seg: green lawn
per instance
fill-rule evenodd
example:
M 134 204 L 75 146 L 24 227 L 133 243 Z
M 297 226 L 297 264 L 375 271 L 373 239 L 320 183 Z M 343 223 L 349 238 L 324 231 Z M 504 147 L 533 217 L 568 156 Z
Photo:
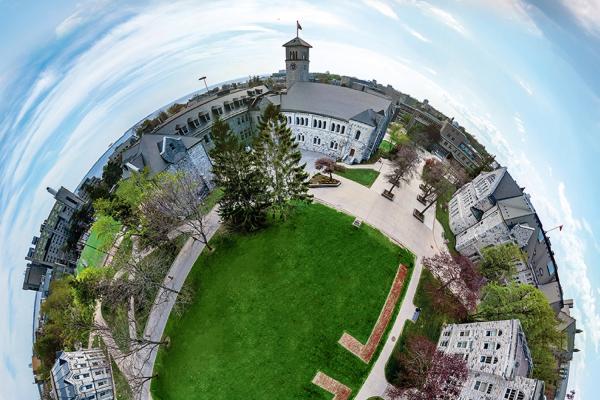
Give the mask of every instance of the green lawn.
M 91 227 L 90 235 L 87 240 L 84 248 L 77 263 L 77 270 L 78 272 L 87 267 L 101 267 L 104 260 L 106 252 L 109 251 L 117 235 L 121 228 L 121 224 L 110 217 L 106 216 L 101 216 Z
M 452 192 L 449 192 L 444 195 L 439 197 L 437 201 L 436 208 L 436 218 L 440 223 L 444 230 L 444 236 L 448 241 L 447 245 L 449 250 L 452 255 L 458 254 L 455 249 L 456 243 L 455 235 L 453 233 L 450 228 L 449 223 L 448 203 L 452 196 Z
M 380 145 L 379 148 L 383 153 L 387 153 L 391 151 L 393 147 L 392 143 L 391 142 L 387 140 L 383 140 Z
M 194 301 L 179 318 L 172 314 L 165 333 L 171 340 L 170 346 L 159 351 L 155 371 L 159 376 L 151 382 L 154 399 L 331 399 L 331 395 L 310 383 L 318 369 L 347 385 L 356 393 L 371 368 L 336 343 L 345 330 L 364 343 L 367 339 L 382 307 L 400 262 L 412 268 L 414 259 L 411 253 L 398 247 L 377 231 L 365 225 L 358 229 L 351 226 L 353 218 L 318 204 L 300 205 L 289 219 L 252 234 L 222 233 L 213 238 L 214 252 L 204 252 L 194 266 L 186 283 L 195 289 Z
M 415 335 L 425 336 L 430 340 L 437 343 L 442 327 L 446 323 L 454 323 L 451 317 L 441 312 L 433 307 L 430 295 L 425 289 L 428 285 L 439 285 L 438 281 L 427 269 L 423 269 L 417 290 L 414 300 L 414 304 L 422 309 L 416 324 L 409 320 L 405 322 L 402 334 L 395 346 L 392 354 L 386 365 L 386 377 L 389 382 L 393 380 L 398 367 L 395 356 L 405 351 L 406 342 L 408 337 Z M 453 299 L 450 301 L 457 301 Z
M 344 171 L 336 172 L 336 174 L 359 183 L 370 188 L 379 175 L 378 171 L 368 168 L 348 168 Z

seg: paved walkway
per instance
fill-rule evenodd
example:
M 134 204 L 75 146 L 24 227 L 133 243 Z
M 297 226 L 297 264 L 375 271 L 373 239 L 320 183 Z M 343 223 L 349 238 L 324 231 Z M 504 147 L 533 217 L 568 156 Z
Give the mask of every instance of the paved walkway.
M 391 164 L 387 159 L 369 166 L 382 172 L 370 189 L 355 182 L 338 176 L 343 184 L 336 188 L 322 188 L 310 189 L 316 200 L 355 216 L 381 231 L 389 237 L 410 250 L 416 255 L 415 267 L 403 302 L 384 345 L 365 382 L 355 397 L 356 400 L 365 400 L 373 396 L 387 398 L 385 394 L 388 384 L 385 378 L 385 365 L 391 354 L 396 341 L 400 337 L 405 322 L 413 316 L 415 309 L 413 301 L 422 270 L 421 258 L 433 255 L 446 248 L 442 235 L 443 229 L 435 218 L 435 207 L 431 207 L 425 214 L 424 224 L 415 219 L 412 214 L 414 208 L 422 210 L 424 206 L 415 199 L 420 192 L 419 185 L 421 181 L 417 177 L 394 191 L 395 196 L 392 202 L 381 196 L 383 190 L 390 187 L 384 176 L 391 170 Z
M 176 291 L 181 290 L 187 276 L 206 245 L 190 237 L 184 245 L 174 261 L 164 281 L 164 286 Z M 176 293 L 160 289 L 157 298 L 161 301 L 156 301 L 151 310 L 145 327 L 144 338 L 151 341 L 161 341 L 170 314 L 176 299 Z M 139 377 L 152 377 L 158 346 L 151 346 L 137 353 L 133 367 L 134 374 Z M 208 215 L 206 219 L 206 235 L 209 240 L 220 226 L 220 219 L 217 213 L 217 208 L 214 208 Z M 135 397 L 140 400 L 147 400 L 152 398 L 150 392 L 150 382 L 148 379 L 143 386 L 141 392 Z

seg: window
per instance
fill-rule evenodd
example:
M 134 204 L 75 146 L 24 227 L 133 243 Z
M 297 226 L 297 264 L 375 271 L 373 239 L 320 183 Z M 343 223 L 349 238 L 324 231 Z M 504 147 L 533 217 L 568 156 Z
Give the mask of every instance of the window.
M 340 131 L 340 126 L 338 123 L 336 127 L 336 132 L 339 133 Z
M 445 331 L 444 333 L 443 331 L 443 336 L 450 336 L 450 331 Z
M 555 267 L 552 261 L 549 261 L 547 264 L 547 266 L 548 274 L 552 276 L 553 275 L 555 274 Z
M 299 125 L 300 119 L 299 121 L 299 117 L 296 117 L 296 125 Z
M 544 241 L 544 234 L 542 229 L 540 228 L 538 232 L 538 240 L 540 243 Z
M 470 336 L 470 331 L 468 330 L 464 331 L 461 331 L 459 334 L 459 336 L 463 337 L 467 336 L 466 337 Z
M 447 347 L 449 342 L 446 340 L 447 341 L 442 341 L 440 344 L 440 346 L 445 347 Z
M 492 330 L 486 330 L 485 336 L 489 337 L 496 336 L 497 331 L 494 329 Z
M 316 128 L 317 126 L 317 120 L 315 119 L 313 119 L 313 128 Z
M 487 350 L 493 347 L 493 342 L 485 342 L 483 345 L 483 349 L 486 350 Z
M 362 132 L 358 131 L 355 133 L 355 140 L 359 140 L 361 133 Z
M 315 136 L 314 138 L 313 136 L 313 144 L 319 145 L 321 144 L 321 140 L 320 138 Z
M 342 126 L 341 131 L 342 134 L 346 133 L 345 132 L 345 126 Z
M 318 120 L 318 128 L 321 129 L 322 127 L 322 121 L 320 120 Z
M 498 360 L 498 358 L 497 357 L 487 356 L 480 356 L 480 363 L 491 364 L 497 364 Z
M 524 400 L 525 396 L 524 393 L 516 389 L 507 388 L 505 392 L 504 399 L 511 400 Z
M 459 341 L 461 342 L 457 342 L 456 347 L 459 348 L 467 348 L 469 343 L 468 341 Z

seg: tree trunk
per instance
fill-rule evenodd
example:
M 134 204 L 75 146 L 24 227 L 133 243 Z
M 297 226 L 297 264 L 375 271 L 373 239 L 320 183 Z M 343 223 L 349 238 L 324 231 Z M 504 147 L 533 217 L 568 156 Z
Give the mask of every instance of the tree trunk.
M 436 196 L 433 201 L 429 202 L 431 203 L 425 207 L 421 212 L 421 214 L 423 214 L 435 203 L 436 203 L 439 197 L 440 196 Z

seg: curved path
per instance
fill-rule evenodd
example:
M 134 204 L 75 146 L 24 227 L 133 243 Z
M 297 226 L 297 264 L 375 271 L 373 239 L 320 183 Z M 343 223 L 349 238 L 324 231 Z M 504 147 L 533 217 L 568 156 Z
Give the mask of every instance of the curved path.
M 443 228 L 435 218 L 435 208 L 431 207 L 426 213 L 424 223 L 417 221 L 412 214 L 414 208 L 422 209 L 423 205 L 415 199 L 419 193 L 420 179 L 416 178 L 401 187 L 394 190 L 395 199 L 391 202 L 380 195 L 389 186 L 384 177 L 391 169 L 389 161 L 383 160 L 375 164 L 361 167 L 380 170 L 381 174 L 370 188 L 341 177 L 342 185 L 335 189 L 327 188 L 312 189 L 315 200 L 355 216 L 364 222 L 374 227 L 415 254 L 415 267 L 402 305 L 380 353 L 363 385 L 354 398 L 358 400 L 365 400 L 373 396 L 387 398 L 385 394 L 389 384 L 385 378 L 385 365 L 390 357 L 396 341 L 400 337 L 405 322 L 413 316 L 415 309 L 413 301 L 422 271 L 421 258 L 433 255 L 446 248 L 442 234 Z
M 416 178 L 401 187 L 394 190 L 395 196 L 393 203 L 381 196 L 381 192 L 388 187 L 385 176 L 392 168 L 386 159 L 372 165 L 361 165 L 362 168 L 378 169 L 382 173 L 370 188 L 341 177 L 342 185 L 337 188 L 311 189 L 311 193 L 315 196 L 315 200 L 354 216 L 384 233 L 392 240 L 409 249 L 416 255 L 415 268 L 405 298 L 382 350 L 363 386 L 354 399 L 361 400 L 374 396 L 383 397 L 388 386 L 384 373 L 384 367 L 393 349 L 396 338 L 400 336 L 405 321 L 412 317 L 416 306 L 412 304 L 422 269 L 420 259 L 433 255 L 445 247 L 442 235 L 442 227 L 435 219 L 435 208 L 431 208 L 426 212 L 424 224 L 418 221 L 412 216 L 413 208 L 424 208 L 415 198 L 420 192 L 419 188 L 420 180 Z M 194 239 L 188 239 L 173 263 L 165 280 L 165 286 L 176 290 L 180 290 L 189 272 L 205 246 Z M 168 300 L 156 302 L 151 310 L 144 333 L 146 340 L 161 341 L 169 315 L 175 303 L 176 296 L 171 292 L 161 290 L 156 298 Z M 139 377 L 152 377 L 158 347 L 151 347 L 139 353 L 132 362 L 132 372 Z M 211 238 L 221 224 L 216 209 L 212 209 L 207 218 L 207 237 Z M 149 379 L 144 384 L 140 393 L 136 396 L 137 400 L 146 400 L 151 399 Z

